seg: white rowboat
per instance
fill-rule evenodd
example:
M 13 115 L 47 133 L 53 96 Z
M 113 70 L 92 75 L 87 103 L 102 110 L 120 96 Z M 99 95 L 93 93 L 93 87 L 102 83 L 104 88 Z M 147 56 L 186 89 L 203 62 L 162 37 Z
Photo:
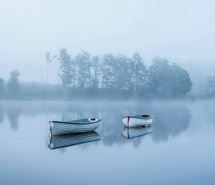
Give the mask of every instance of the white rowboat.
M 126 127 L 135 127 L 147 125 L 151 125 L 153 121 L 153 117 L 154 116 L 145 114 L 143 115 L 127 116 L 125 116 L 121 118 L 122 120 L 122 121 Z
M 50 121 L 50 127 L 51 135 L 58 135 L 63 134 L 78 133 L 89 132 L 93 131 L 99 126 L 101 119 L 95 118 L 86 118 L 77 120 L 69 121 Z

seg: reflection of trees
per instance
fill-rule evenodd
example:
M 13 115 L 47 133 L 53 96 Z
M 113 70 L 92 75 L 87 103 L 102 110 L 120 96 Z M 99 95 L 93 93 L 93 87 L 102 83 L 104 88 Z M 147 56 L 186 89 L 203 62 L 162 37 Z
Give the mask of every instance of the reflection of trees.
M 101 134 L 103 141 L 104 145 L 107 146 L 111 146 L 114 144 L 121 145 L 125 143 L 125 139 L 121 136 L 121 132 L 123 128 L 123 126 L 120 119 L 121 114 L 120 110 L 116 110 L 115 109 L 104 112 L 103 111 L 102 119 L 103 117 L 102 122 Z
M 9 108 L 8 111 L 7 115 L 8 117 L 8 121 L 9 119 L 11 129 L 16 130 L 18 129 L 18 121 L 20 113 L 18 108 Z
M 116 104 L 112 103 L 113 104 L 110 103 L 107 107 L 103 109 L 102 116 L 102 127 L 100 133 L 101 137 L 102 135 L 103 142 L 105 146 L 111 146 L 115 144 L 118 146 L 130 143 L 136 148 L 138 148 L 145 136 L 136 138 L 129 140 L 125 139 L 121 134 L 122 131 L 124 127 L 124 125 L 121 120 L 122 115 L 123 116 L 128 115 L 140 114 L 145 112 L 149 113 L 150 111 L 149 106 L 147 106 L 147 103 L 144 103 L 144 108 L 142 103 L 140 102 L 137 103 L 132 101 L 131 102 L 127 101 L 129 102 L 117 102 Z
M 118 146 L 123 145 L 127 143 L 131 143 L 135 147 L 139 147 L 144 138 L 144 137 L 135 138 L 128 141 L 120 135 L 124 126 L 120 118 L 125 115 L 130 115 L 146 113 L 152 114 L 154 116 L 153 127 L 153 136 L 154 141 L 166 141 L 169 136 L 175 137 L 188 128 L 191 116 L 190 110 L 181 102 L 171 102 L 159 101 L 157 102 L 128 102 L 124 103 L 120 102 L 117 104 L 113 102 L 97 104 L 97 106 L 93 106 L 86 104 L 85 106 L 77 108 L 71 107 L 62 113 L 62 117 L 64 117 L 70 113 L 72 119 L 77 119 L 85 117 L 95 117 L 102 118 L 101 124 L 98 129 L 98 133 L 101 135 L 103 144 L 106 146 L 113 146 L 114 144 Z
M 87 102 L 83 101 L 84 102 L 69 102 L 68 104 L 64 102 L 46 102 L 48 103 L 41 102 L 12 104 L 5 106 L 0 107 L 0 123 L 4 118 L 3 110 L 7 110 L 7 116 L 10 123 L 11 129 L 16 130 L 18 129 L 18 122 L 20 114 L 26 114 L 31 116 L 35 116 L 37 114 L 47 114 L 50 120 L 55 119 L 62 119 L 66 117 L 64 116 L 70 115 L 70 119 L 78 119 L 86 117 L 97 117 L 102 119 L 101 123 L 96 132 L 101 135 L 102 141 L 97 144 L 102 143 L 107 147 L 115 145 L 120 146 L 125 144 L 130 143 L 135 147 L 139 147 L 145 136 L 128 140 L 122 137 L 121 133 L 124 126 L 120 118 L 125 115 L 146 114 L 152 114 L 154 117 L 153 126 L 153 132 L 152 136 L 153 140 L 157 142 L 162 141 L 167 141 L 170 136 L 175 137 L 177 136 L 188 128 L 191 117 L 190 111 L 184 104 L 184 102 L 152 101 L 147 102 L 139 101 L 112 101 L 108 102 L 102 101 L 95 102 L 91 101 Z M 50 117 L 50 115 L 54 115 L 56 117 Z M 81 146 L 84 148 L 88 146 L 86 143 L 87 146 Z
M 88 115 L 95 115 L 98 117 L 102 118 L 102 123 L 99 128 L 99 132 L 102 138 L 103 142 L 105 146 L 111 146 L 115 144 L 118 145 L 123 145 L 131 142 L 134 147 L 138 147 L 144 138 L 145 137 L 136 138 L 128 141 L 121 136 L 121 132 L 123 128 L 123 125 L 121 120 L 121 116 L 130 114 L 131 115 L 145 113 L 153 114 L 154 118 L 153 127 L 153 137 L 154 141 L 166 141 L 169 136 L 175 137 L 188 128 L 191 117 L 191 113 L 189 109 L 185 106 L 183 102 L 170 102 L 160 101 L 162 102 L 142 103 L 127 103 L 124 105 L 119 103 L 118 105 L 109 105 L 105 107 L 103 106 L 98 108 L 92 109 L 87 109 L 93 112 L 88 112 Z
M 154 130 L 153 139 L 156 141 L 164 141 L 168 140 L 169 136 L 170 136 L 174 137 L 179 135 L 180 133 L 184 131 L 189 127 L 189 123 L 191 118 L 191 114 L 190 110 L 183 105 L 182 104 L 168 103 L 168 104 L 160 106 L 157 107 L 158 110 L 155 111 L 157 111 L 154 116 L 153 129 Z
M 111 146 L 115 144 L 118 145 L 122 145 L 126 143 L 128 141 L 121 136 L 121 132 L 123 128 L 123 125 L 121 121 L 121 116 L 125 114 L 126 110 L 125 110 L 121 107 L 119 108 L 118 106 L 114 105 L 110 106 L 109 104 L 106 106 L 103 101 L 103 104 L 99 104 L 99 106 L 93 106 L 86 104 L 85 106 L 77 108 L 71 107 L 61 114 L 60 119 L 65 119 L 63 118 L 70 119 L 79 119 L 87 117 L 94 117 L 101 118 L 102 120 L 100 125 L 97 130 L 97 132 L 101 135 L 102 141 L 105 146 Z
M 215 113 L 214 115 L 215 109 L 215 103 L 214 99 L 209 99 L 211 100 L 206 100 L 200 102 L 202 103 L 197 105 L 199 106 L 195 106 L 195 109 L 197 109 L 196 112 L 198 112 L 199 115 L 202 115 L 202 110 L 204 110 L 204 113 L 205 115 L 203 119 L 204 120 L 206 124 L 210 124 L 213 125 L 213 126 L 215 130 Z

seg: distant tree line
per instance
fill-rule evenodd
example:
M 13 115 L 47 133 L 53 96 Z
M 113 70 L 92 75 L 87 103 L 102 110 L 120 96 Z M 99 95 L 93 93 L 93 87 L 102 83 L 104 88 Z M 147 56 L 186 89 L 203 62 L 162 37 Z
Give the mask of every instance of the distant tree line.
M 101 57 L 99 56 L 91 56 L 88 52 L 84 51 L 72 58 L 65 48 L 59 50 L 59 54 L 51 58 L 49 53 L 46 54 L 47 68 L 48 70 L 48 64 L 54 60 L 58 62 L 58 75 L 61 81 L 61 85 L 30 83 L 21 84 L 19 80 L 20 73 L 16 70 L 12 71 L 10 74 L 10 79 L 6 83 L 4 79 L 0 78 L 0 99 L 66 99 L 87 98 L 91 97 L 96 98 L 126 98 L 171 97 L 177 97 L 186 95 L 191 90 L 192 84 L 189 75 L 185 69 L 182 69 L 178 64 L 170 64 L 168 60 L 158 57 L 153 60 L 151 66 L 146 66 L 139 53 L 136 53 L 130 58 L 120 54 L 116 55 L 111 54 L 107 54 Z
M 60 76 L 62 85 L 80 89 L 90 89 L 95 92 L 98 91 L 105 93 L 106 92 L 117 92 L 129 95 L 146 96 L 175 96 L 186 95 L 191 90 L 192 84 L 189 75 L 185 69 L 182 69 L 178 64 L 170 64 L 168 60 L 157 57 L 158 58 L 153 59 L 151 66 L 146 66 L 139 53 L 135 53 L 132 58 L 129 58 L 120 54 L 115 56 L 111 54 L 107 54 L 102 57 L 96 56 L 91 56 L 88 52 L 84 51 L 72 58 L 65 48 L 64 48 L 59 51 L 58 61 L 59 59 Z

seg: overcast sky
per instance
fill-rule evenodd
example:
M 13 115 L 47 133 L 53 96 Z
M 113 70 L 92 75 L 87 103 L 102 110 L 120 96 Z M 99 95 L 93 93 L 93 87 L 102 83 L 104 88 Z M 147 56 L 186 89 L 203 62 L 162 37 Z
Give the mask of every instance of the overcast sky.
M 10 71 L 17 68 L 21 74 L 20 79 L 24 81 L 45 81 L 45 74 L 46 66 L 45 55 L 48 50 L 53 55 L 57 54 L 60 48 L 65 47 L 73 57 L 83 49 L 94 55 L 102 55 L 107 53 L 111 53 L 115 54 L 120 53 L 129 57 L 135 52 L 139 52 L 146 63 L 150 64 L 152 59 L 156 56 L 169 59 L 170 62 L 175 62 L 180 64 L 189 70 L 194 66 L 201 66 L 212 70 L 215 66 L 215 0 L 101 0 L 0 0 L 0 76 L 8 80 Z M 55 64 L 51 64 L 50 80 L 55 82 L 56 68 Z

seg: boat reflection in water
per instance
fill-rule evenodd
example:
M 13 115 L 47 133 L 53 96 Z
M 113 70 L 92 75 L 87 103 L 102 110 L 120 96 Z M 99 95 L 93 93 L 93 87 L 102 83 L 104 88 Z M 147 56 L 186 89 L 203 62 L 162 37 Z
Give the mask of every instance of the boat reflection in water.
M 93 131 L 92 132 L 80 133 L 67 134 L 61 135 L 52 135 L 50 139 L 49 146 L 50 149 L 54 149 L 66 147 L 71 146 L 77 145 L 85 143 L 97 141 L 101 140 L 101 137 L 97 132 Z
M 127 127 L 124 127 L 121 134 L 122 136 L 128 139 L 130 139 L 143 136 L 149 134 L 153 132 L 153 130 L 152 126 L 148 125 L 150 126 L 135 127 L 131 128 Z

